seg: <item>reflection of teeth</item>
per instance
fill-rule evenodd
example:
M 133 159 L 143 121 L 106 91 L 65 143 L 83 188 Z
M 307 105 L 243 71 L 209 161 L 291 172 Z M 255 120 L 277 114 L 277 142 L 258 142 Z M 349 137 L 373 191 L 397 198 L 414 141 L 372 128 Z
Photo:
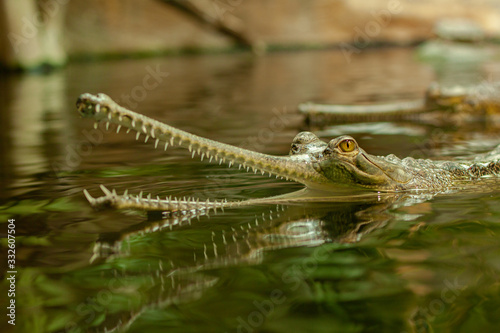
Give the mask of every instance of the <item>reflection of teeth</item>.
M 118 125 L 117 128 L 116 133 L 120 133 L 119 132 L 121 128 L 121 125 Z
M 157 138 L 155 142 L 155 149 L 156 149 L 160 140 Z

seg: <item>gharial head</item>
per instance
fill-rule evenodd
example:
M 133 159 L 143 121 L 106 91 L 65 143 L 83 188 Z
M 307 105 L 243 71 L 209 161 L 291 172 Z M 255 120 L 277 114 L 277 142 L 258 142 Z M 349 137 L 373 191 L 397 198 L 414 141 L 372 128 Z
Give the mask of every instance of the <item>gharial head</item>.
M 333 139 L 328 143 L 321 140 L 314 134 L 310 132 L 300 132 L 294 139 L 291 146 L 290 155 L 292 157 L 307 156 L 307 160 L 311 162 L 313 169 L 327 179 L 329 183 L 350 185 L 357 185 L 362 187 L 380 190 L 396 190 L 405 189 L 412 177 L 403 167 L 379 157 L 371 155 L 365 152 L 352 137 L 345 135 Z M 322 189 L 325 187 L 320 184 L 306 184 L 308 187 Z
M 289 156 L 275 156 L 264 154 L 200 137 L 181 130 L 121 107 L 108 96 L 101 94 L 96 95 L 82 94 L 77 101 L 78 112 L 84 117 L 94 119 L 96 127 L 98 122 L 103 121 L 108 125 L 112 123 L 117 125 L 117 132 L 123 127 L 136 132 L 136 141 L 141 134 L 146 136 L 145 143 L 150 137 L 154 143 L 155 148 L 162 147 L 166 150 L 168 146 L 181 146 L 187 148 L 192 152 L 192 156 L 198 155 L 211 161 L 223 162 L 257 172 L 267 173 L 301 183 L 312 189 L 331 190 L 338 185 L 354 185 L 380 191 L 391 191 L 407 189 L 413 176 L 404 166 L 391 162 L 386 159 L 368 154 L 358 146 L 357 142 L 350 136 L 341 136 L 326 143 L 310 132 L 301 132 L 293 139 Z

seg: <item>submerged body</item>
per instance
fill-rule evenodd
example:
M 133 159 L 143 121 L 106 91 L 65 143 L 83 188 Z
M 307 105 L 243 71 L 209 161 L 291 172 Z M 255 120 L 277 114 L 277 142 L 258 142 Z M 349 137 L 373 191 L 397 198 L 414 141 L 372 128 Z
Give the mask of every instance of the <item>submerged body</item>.
M 481 116 L 490 115 L 496 115 L 500 114 L 500 82 L 492 82 L 468 87 L 464 86 L 443 87 L 437 83 L 432 83 L 427 90 L 423 98 L 411 101 L 392 102 L 379 104 L 357 105 L 321 104 L 309 102 L 300 104 L 297 109 L 307 116 L 309 121 L 316 123 L 342 120 L 346 121 L 396 119 L 410 117 L 437 110 Z M 320 118 L 314 120 L 310 118 Z
M 299 133 L 294 139 L 288 156 L 273 156 L 252 151 L 196 136 L 121 107 L 105 94 L 92 95 L 83 93 L 77 101 L 78 112 L 84 117 L 117 125 L 117 132 L 123 127 L 136 132 L 136 140 L 141 134 L 146 136 L 145 141 L 151 140 L 156 148 L 161 145 L 166 150 L 169 145 L 176 145 L 186 147 L 195 155 L 211 160 L 237 165 L 248 170 L 258 171 L 304 184 L 309 189 L 323 191 L 333 191 L 342 186 L 351 186 L 387 192 L 415 190 L 446 191 L 461 182 L 475 180 L 484 177 L 498 177 L 500 173 L 500 146 L 490 153 L 480 156 L 471 161 L 441 161 L 421 160 L 410 158 L 400 159 L 393 155 L 382 157 L 366 153 L 351 136 L 341 136 L 326 143 L 310 132 Z M 221 202 L 209 201 L 202 203 L 192 199 L 179 200 L 170 198 L 163 200 L 130 196 L 126 193 L 121 196 L 104 188 L 105 196 L 96 199 L 85 193 L 92 205 L 97 206 L 108 205 L 120 208 L 132 208 L 170 211 L 196 209 L 211 209 L 245 205 L 255 203 L 265 203 L 267 199 L 257 199 L 240 202 Z

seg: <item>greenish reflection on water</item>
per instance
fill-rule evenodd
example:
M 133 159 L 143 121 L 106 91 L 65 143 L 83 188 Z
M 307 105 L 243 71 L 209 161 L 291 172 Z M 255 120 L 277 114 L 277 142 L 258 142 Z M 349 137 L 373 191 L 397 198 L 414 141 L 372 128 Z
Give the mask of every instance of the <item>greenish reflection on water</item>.
M 160 120 L 203 136 L 273 154 L 287 154 L 292 137 L 306 126 L 294 109 L 298 103 L 308 100 L 347 103 L 418 98 L 433 78 L 431 68 L 414 60 L 414 49 L 387 49 L 361 53 L 347 66 L 341 53 L 334 51 L 272 54 L 256 59 L 242 54 L 75 64 L 62 71 L 46 76 L 2 77 L 4 95 L 1 129 L 1 185 L 0 224 L 5 225 L 8 218 L 16 218 L 17 308 L 18 332 L 100 332 L 114 330 L 132 332 L 388 332 L 495 331 L 499 318 L 500 186 L 495 180 L 478 188 L 430 197 L 380 196 L 348 197 L 330 202 L 241 208 L 199 217 L 174 216 L 168 219 L 127 211 L 93 211 L 81 193 L 84 187 L 97 196 L 99 184 L 136 193 L 144 191 L 163 196 L 170 195 L 239 200 L 288 193 L 302 186 L 191 159 L 188 152 L 176 149 L 163 152 L 137 142 L 124 133 L 103 135 L 78 117 L 73 104 L 81 92 L 104 92 L 119 100 L 123 94 L 131 94 L 147 72 L 148 66 L 170 72 L 168 77 L 142 99 L 133 100 L 136 109 Z M 342 125 L 316 129 L 325 139 L 341 130 L 356 137 L 365 150 L 375 154 L 422 155 L 426 157 L 480 153 L 500 141 L 494 123 L 444 124 L 438 133 L 436 123 L 390 123 Z M 271 132 L 270 119 L 278 115 L 284 126 Z M 7 299 L 2 296 L 0 306 L 6 306 Z M 3 283 L 1 293 L 5 296 L 7 284 Z M 0 326 L 10 330 L 4 319 Z M 5 260 L 0 265 L 5 273 Z

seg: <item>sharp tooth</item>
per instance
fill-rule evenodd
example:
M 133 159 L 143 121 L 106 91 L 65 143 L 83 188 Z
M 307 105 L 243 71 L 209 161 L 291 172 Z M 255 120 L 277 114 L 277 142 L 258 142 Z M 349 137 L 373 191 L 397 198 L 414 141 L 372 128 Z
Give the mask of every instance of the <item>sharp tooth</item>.
M 192 153 L 192 157 L 193 159 L 196 152 L 193 150 Z
M 239 166 L 238 164 L 238 166 L 239 171 L 242 167 L 241 163 Z
M 256 169 L 252 170 L 254 171 L 254 174 L 256 174 L 258 170 Z
M 139 196 L 142 200 L 143 195 L 143 191 L 140 191 L 138 198 Z
M 223 161 L 222 157 L 219 162 L 219 165 L 221 165 Z
M 98 104 L 96 104 L 95 109 L 96 109 L 96 113 L 99 113 L 100 111 L 100 105 Z
M 174 145 L 174 139 L 173 135 L 170 139 L 170 144 L 173 145 Z
M 85 196 L 87 199 L 91 204 L 95 203 L 95 200 L 89 193 L 85 188 L 83 191 Z
M 155 142 L 155 149 L 156 149 L 160 140 L 157 138 Z
M 233 163 L 231 160 L 229 163 L 229 167 L 231 167 Z
M 136 136 L 136 140 L 138 140 L 140 136 L 140 132 L 137 132 Z
M 131 124 L 134 129 L 136 127 L 136 123 L 135 120 L 132 120 Z
M 101 184 L 100 186 L 101 190 L 105 193 L 106 196 L 110 196 L 112 195 L 111 191 L 108 190 L 105 186 Z
M 120 133 L 119 132 L 121 128 L 121 125 L 118 125 L 117 128 L 116 133 Z
M 265 172 L 262 170 L 261 169 L 261 173 L 263 176 Z
M 126 189 L 123 194 L 124 197 L 127 197 L 128 195 L 128 189 Z
M 109 127 L 110 123 L 108 122 L 106 122 L 106 130 L 109 130 Z
M 94 129 L 97 129 L 98 127 L 98 122 L 96 122 L 98 121 L 94 122 Z
M 155 138 L 155 132 L 153 128 L 151 128 L 151 133 L 150 134 L 152 138 Z
M 146 135 L 145 142 L 144 140 L 145 144 L 148 140 L 149 138 L 149 135 Z
M 150 200 L 151 198 L 151 194 L 150 192 L 147 196 L 147 199 Z
M 247 166 L 246 169 L 247 172 L 249 172 L 250 167 Z
M 205 154 L 206 153 L 202 153 L 201 156 L 201 161 L 203 161 Z
M 188 148 L 189 152 L 192 152 L 192 145 L 189 145 Z M 193 153 L 194 153 L 194 152 L 193 151 Z M 194 157 L 194 154 L 193 155 Z
M 165 142 L 164 150 L 166 151 L 168 147 L 168 142 Z
M 131 130 L 132 129 L 128 128 L 127 129 L 126 133 L 128 134 Z
M 147 129 L 145 124 L 143 124 L 142 128 L 141 128 L 144 134 L 147 133 Z

